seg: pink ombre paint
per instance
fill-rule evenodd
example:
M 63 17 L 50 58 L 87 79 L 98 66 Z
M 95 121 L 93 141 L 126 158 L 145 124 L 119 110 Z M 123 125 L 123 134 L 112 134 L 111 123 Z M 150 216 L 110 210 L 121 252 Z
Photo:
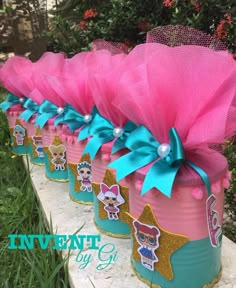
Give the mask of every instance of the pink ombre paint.
M 53 142 L 54 138 L 56 135 L 60 137 L 60 136 L 62 129 L 62 125 L 60 125 L 60 124 L 55 127 L 54 126 L 54 119 L 56 118 L 51 118 L 47 123 L 41 130 L 43 143 L 43 147 L 49 147 Z
M 208 197 L 206 189 L 203 185 L 197 187 L 203 190 L 203 196 L 198 199 L 193 197 L 192 192 L 197 186 L 184 186 L 176 185 L 174 186 L 171 199 L 169 198 L 154 188 L 147 192 L 145 195 L 141 196 L 141 191 L 142 183 L 144 179 L 144 175 L 136 171 L 134 178 L 135 180 L 129 183 L 130 213 L 137 218 L 142 212 L 145 204 L 151 204 L 158 221 L 163 228 L 174 233 L 186 235 L 192 240 L 198 240 L 209 236 L 208 229 L 206 207 L 206 202 Z M 222 225 L 223 217 L 224 188 L 221 186 L 220 191 L 215 196 L 216 200 L 214 208 L 218 213 L 219 217 L 219 225 Z
M 123 150 L 119 151 L 114 154 L 111 154 L 111 150 L 112 148 L 113 142 L 108 142 L 110 143 L 103 144 L 92 163 L 93 182 L 98 183 L 102 182 L 105 175 L 106 169 L 108 169 L 107 165 L 109 164 L 113 161 L 125 154 L 125 150 Z M 118 182 L 122 185 L 128 186 L 130 181 L 131 181 L 132 175 Z M 115 176 L 115 170 L 114 170 L 110 168 L 109 169 L 113 171 Z
M 67 125 L 63 125 L 62 130 L 60 134 L 61 139 L 63 143 L 66 147 L 66 153 L 67 163 L 76 163 L 80 162 L 80 158 L 82 157 L 82 153 L 87 142 L 87 140 L 83 140 L 79 142 L 78 141 L 78 137 L 80 129 L 76 130 L 75 132 L 71 132 Z

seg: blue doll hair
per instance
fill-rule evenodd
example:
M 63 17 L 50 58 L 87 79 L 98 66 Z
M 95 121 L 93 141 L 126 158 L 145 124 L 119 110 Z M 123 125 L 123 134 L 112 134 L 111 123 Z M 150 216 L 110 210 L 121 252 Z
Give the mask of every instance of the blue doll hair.
M 14 128 L 14 132 L 16 130 L 21 131 L 23 136 L 25 136 L 25 129 L 20 126 L 21 125 L 16 125 Z
M 77 170 L 80 170 L 82 168 L 89 168 L 91 171 L 91 164 L 86 161 L 85 161 L 78 163 L 77 168 Z

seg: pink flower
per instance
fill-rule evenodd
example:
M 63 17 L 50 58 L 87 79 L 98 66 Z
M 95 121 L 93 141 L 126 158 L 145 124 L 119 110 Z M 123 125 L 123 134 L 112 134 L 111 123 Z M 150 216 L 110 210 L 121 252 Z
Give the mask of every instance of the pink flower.
M 227 26 L 232 24 L 232 19 L 230 14 L 226 13 L 225 15 L 224 13 L 224 19 L 221 20 L 217 26 L 216 30 L 216 34 L 219 39 L 225 39 L 227 37 L 228 33 L 226 30 Z
M 98 14 L 96 10 L 97 9 L 91 8 L 89 9 L 84 12 L 84 14 L 83 18 L 86 19 L 93 18 L 97 16 Z
M 197 3 L 195 5 L 194 3 L 195 10 L 196 12 L 200 12 L 200 5 L 201 4 Z
M 177 1 L 173 0 L 164 0 L 163 3 L 164 6 L 167 7 L 172 7 L 175 3 Z
M 81 22 L 80 20 L 79 29 L 82 30 L 83 30 L 87 28 L 88 26 L 88 22 L 87 22 L 83 20 Z
M 225 13 L 227 14 L 224 14 L 224 17 L 227 23 L 230 25 L 232 24 L 232 18 L 230 14 L 229 13 Z

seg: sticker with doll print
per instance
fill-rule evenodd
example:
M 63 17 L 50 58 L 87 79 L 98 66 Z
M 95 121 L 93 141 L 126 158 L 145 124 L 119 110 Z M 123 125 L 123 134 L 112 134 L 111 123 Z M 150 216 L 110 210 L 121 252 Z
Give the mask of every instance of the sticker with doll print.
M 98 199 L 98 217 L 103 220 L 117 220 L 126 223 L 126 212 L 129 212 L 129 190 L 127 186 L 117 183 L 114 173 L 111 169 L 106 169 L 103 179 L 100 183 L 93 182 L 93 188 L 95 199 Z
M 126 202 L 120 193 L 120 188 L 118 184 L 115 184 L 109 187 L 104 183 L 100 183 L 100 192 L 97 196 L 97 197 L 104 205 L 104 209 L 107 213 L 107 215 L 108 219 L 113 220 L 118 220 L 119 218 L 118 214 L 120 210 L 118 207 L 119 206 L 124 203 Z
M 160 231 L 157 227 L 144 224 L 136 220 L 132 223 L 135 229 L 135 237 L 140 246 L 138 249 L 138 253 L 140 254 L 141 258 L 141 262 L 144 267 L 152 271 L 154 271 L 154 264 L 159 261 L 158 260 L 157 255 L 156 257 L 155 250 L 159 247 L 159 243 Z
M 166 279 L 171 281 L 174 277 L 171 259 L 172 255 L 189 241 L 188 237 L 180 234 L 176 234 L 172 232 L 167 230 L 160 225 L 153 209 L 150 204 L 145 204 L 141 214 L 134 216 L 129 213 L 126 213 L 126 222 L 131 230 L 132 242 L 132 260 L 139 262 L 143 266 L 148 270 L 152 271 L 156 271 Z
M 66 161 L 65 157 L 66 157 L 65 153 L 66 151 L 66 147 L 62 144 L 58 144 L 60 145 L 51 145 L 49 146 L 49 150 L 51 154 L 52 157 L 51 162 L 54 166 L 55 170 L 65 170 L 65 165 Z
M 10 128 L 10 134 L 11 132 L 13 142 L 12 145 L 16 147 L 17 146 L 23 146 L 28 144 L 27 130 L 24 127 L 19 119 L 17 119 L 13 128 Z
M 216 196 L 213 194 L 211 194 L 208 198 L 206 204 L 207 221 L 209 234 L 212 247 L 216 247 L 215 248 L 220 246 L 220 241 L 222 234 L 222 228 L 220 224 L 219 214 L 218 213 L 214 208 L 216 204 Z
M 33 137 L 32 135 L 32 140 L 35 147 L 34 151 L 37 156 L 35 157 L 43 158 L 44 156 L 43 145 L 42 140 L 42 136 L 40 135 L 34 135 Z
M 74 180 L 74 192 L 78 193 L 85 192 L 92 192 L 92 171 L 91 160 L 89 155 L 88 153 L 83 155 L 82 156 L 77 164 L 75 163 L 68 163 L 68 165 L 72 173 Z
M 13 136 L 15 137 L 15 141 L 18 146 L 24 145 L 24 139 L 26 135 L 26 130 L 20 125 L 15 125 L 13 129 Z
M 92 192 L 92 176 L 91 165 L 90 163 L 86 161 L 81 161 L 83 162 L 78 163 L 77 167 L 78 177 L 77 175 L 77 180 L 79 180 L 81 184 L 80 189 L 82 191 Z

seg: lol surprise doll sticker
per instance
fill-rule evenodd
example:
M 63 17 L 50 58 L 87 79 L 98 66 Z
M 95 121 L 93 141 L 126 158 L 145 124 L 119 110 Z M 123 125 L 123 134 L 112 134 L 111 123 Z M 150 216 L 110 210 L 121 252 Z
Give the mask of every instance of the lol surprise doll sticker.
M 118 214 L 120 210 L 117 206 L 118 206 L 124 203 L 125 201 L 123 197 L 122 197 L 120 193 L 120 189 L 118 184 L 113 185 L 110 187 L 105 184 L 106 183 L 101 183 L 100 186 L 100 192 L 97 197 L 105 206 L 104 205 L 104 209 L 107 213 L 108 219 L 113 220 L 118 220 Z
M 36 148 L 35 149 L 36 154 L 37 152 L 38 157 L 42 158 L 44 157 L 43 146 L 42 140 L 42 136 L 33 136 L 32 139 L 33 140 L 33 144 L 34 144 Z
M 207 218 L 208 229 L 210 238 L 211 244 L 215 248 L 220 246 L 221 242 L 222 228 L 220 224 L 220 218 L 218 213 L 214 208 L 216 204 L 216 197 L 213 193 L 212 195 L 208 197 L 207 202 L 206 210 Z
M 25 130 L 22 126 L 17 124 L 17 125 L 14 126 L 13 131 L 13 135 L 15 138 L 17 146 L 18 145 L 24 145 L 25 131 Z
M 91 164 L 86 161 L 82 161 L 84 162 L 80 162 L 77 166 L 78 175 L 77 178 L 81 183 L 81 184 L 80 188 L 82 192 L 83 191 L 92 192 L 92 177 L 91 168 Z
M 49 146 L 49 150 L 52 156 L 51 164 L 52 162 L 56 170 L 65 170 L 65 162 L 66 164 L 65 153 L 66 149 L 64 145 L 62 144 L 58 145 L 51 145 Z
M 138 253 L 140 254 L 141 258 L 141 262 L 143 266 L 152 271 L 154 271 L 154 264 L 159 261 L 158 260 L 157 255 L 156 257 L 155 250 L 159 247 L 159 243 L 158 240 L 160 236 L 160 231 L 157 227 L 144 224 L 136 220 L 132 222 L 135 229 L 135 235 L 137 242 L 141 245 L 138 249 Z

